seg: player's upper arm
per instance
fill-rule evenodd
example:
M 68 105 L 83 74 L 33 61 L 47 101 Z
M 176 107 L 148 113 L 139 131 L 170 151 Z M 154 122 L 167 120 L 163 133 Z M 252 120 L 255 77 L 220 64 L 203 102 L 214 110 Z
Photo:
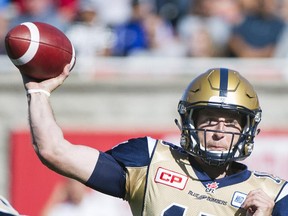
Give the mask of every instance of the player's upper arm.
M 99 155 L 99 150 L 86 146 L 82 145 L 78 145 L 72 144 L 65 140 L 62 144 L 61 148 L 57 148 L 50 156 L 41 155 L 45 157 L 45 161 L 43 161 L 47 166 L 60 174 L 80 181 L 84 183 L 88 180 L 92 173 L 97 162 Z M 48 160 L 47 157 L 51 157 Z M 44 162 L 49 161 L 49 163 Z

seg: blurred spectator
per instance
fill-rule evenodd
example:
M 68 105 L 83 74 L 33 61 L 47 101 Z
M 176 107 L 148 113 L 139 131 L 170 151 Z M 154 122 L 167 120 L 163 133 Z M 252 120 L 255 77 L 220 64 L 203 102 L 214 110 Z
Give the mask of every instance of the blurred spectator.
M 147 55 L 160 56 L 184 56 L 184 48 L 182 44 L 179 40 L 175 35 L 174 30 L 172 25 L 157 14 L 151 13 L 149 13 L 143 20 L 144 27 L 146 35 L 147 35 L 149 51 L 147 49 Z
M 125 23 L 120 25 L 114 26 L 114 30 L 116 39 L 115 44 L 112 51 L 112 56 L 126 56 L 138 54 L 142 52 L 146 52 L 149 48 L 149 44 L 147 35 L 144 24 L 144 19 L 149 16 L 150 10 L 145 4 L 141 4 L 138 0 L 132 0 L 132 14 L 130 19 Z
M 184 35 L 184 33 L 181 33 L 181 35 L 182 39 L 186 46 L 186 51 L 185 56 L 190 57 L 213 57 L 217 55 L 216 53 L 216 49 L 214 45 L 213 40 L 208 30 L 208 29 L 204 27 L 206 26 L 194 24 L 196 25 L 193 25 L 193 31 L 191 28 L 191 32 L 186 32 L 189 34 Z
M 217 17 L 221 19 L 226 22 L 229 26 L 230 29 L 233 25 L 234 25 L 238 24 L 243 21 L 244 14 L 243 13 L 243 7 L 241 2 L 242 0 L 218 0 L 216 1 L 211 1 L 209 2 L 209 6 L 210 16 Z M 250 1 L 253 2 L 255 1 Z
M 3 9 L 7 8 L 10 3 L 10 0 L 0 0 L 0 11 L 2 12 Z
M 104 24 L 111 26 L 119 25 L 124 23 L 125 22 L 130 18 L 131 12 L 131 7 L 130 2 L 133 0 L 81 0 L 81 2 L 87 2 L 95 5 L 93 6 L 97 8 L 98 8 L 98 17 L 100 21 Z
M 5 43 L 5 37 L 7 33 L 9 30 L 9 22 L 14 13 L 13 9 L 11 6 L 11 2 L 8 0 L 0 0 L 0 30 L 1 28 L 0 35 L 0 54 L 6 54 Z
M 288 19 L 288 0 L 282 0 L 199 0 L 76 0 L 10 0 L 19 7 L 18 14 L 10 21 L 14 14 L 10 15 L 8 20 L 2 13 L 1 7 L 12 3 L 8 0 L 0 0 L 0 26 L 2 30 L 0 34 L 0 54 L 5 54 L 4 43 L 5 30 L 27 21 L 37 21 L 50 23 L 66 33 L 73 43 L 78 56 L 120 56 L 143 55 L 203 57 L 279 57 L 287 56 L 286 52 L 288 29 L 284 33 L 285 23 Z
M 250 14 L 255 12 L 259 6 L 257 0 L 253 1 L 249 0 L 237 0 L 241 6 L 243 14 Z
M 240 24 L 235 26 L 229 45 L 231 52 L 231 56 L 242 57 L 269 57 L 273 56 L 276 45 L 284 29 L 285 23 L 283 19 L 276 15 L 277 10 L 277 0 L 257 0 L 252 1 L 258 5 L 250 5 L 248 12 L 244 19 Z
M 130 208 L 126 202 L 117 198 L 112 197 L 92 190 L 79 182 L 72 179 L 68 179 L 59 185 L 57 185 L 43 210 L 41 216 L 89 216 L 93 215 L 106 216 L 127 216 L 132 215 Z
M 191 12 L 185 16 L 179 21 L 177 29 L 180 38 L 185 45 L 186 49 L 186 55 L 190 57 L 208 57 L 223 56 L 226 50 L 226 46 L 230 35 L 230 27 L 229 23 L 221 17 L 212 14 L 213 10 L 214 0 L 193 0 L 194 4 L 192 5 Z M 216 4 L 221 3 L 217 1 Z
M 285 27 L 283 32 L 276 45 L 275 51 L 273 56 L 279 58 L 288 58 L 288 1 L 286 0 L 280 0 L 279 3 L 278 8 L 279 6 L 279 15 L 284 19 L 285 23 Z
M 87 56 L 91 57 L 96 56 L 105 56 L 110 55 L 110 51 L 112 46 L 114 42 L 114 35 L 111 29 L 107 27 L 104 23 L 99 21 L 98 13 L 98 9 L 95 5 L 90 3 L 86 1 L 80 3 L 77 21 L 73 23 L 66 33 L 67 37 L 70 39 L 74 46 L 76 53 L 77 57 Z
M 36 21 L 40 22 L 44 22 L 52 25 L 63 31 L 67 29 L 69 23 L 59 15 L 57 6 L 54 1 L 55 0 L 19 0 L 15 2 L 18 4 L 19 12 L 18 16 L 14 17 L 15 18 L 11 20 L 10 26 L 13 27 L 24 22 L 32 22 Z
M 278 7 L 277 11 L 278 10 L 277 14 L 284 19 L 287 24 L 288 20 L 288 1 L 286 0 L 278 0 Z
M 285 28 L 279 39 L 276 44 L 275 47 L 272 57 L 281 58 L 288 58 L 288 24 L 286 24 Z
M 64 22 L 70 23 L 74 20 L 77 14 L 79 3 L 82 1 L 80 0 L 54 0 L 56 3 L 58 10 L 59 15 L 66 21 Z
M 8 31 L 8 26 L 9 24 L 7 18 L 1 14 L 0 15 L 0 30 L 1 28 L 0 35 L 0 54 L 6 54 L 5 43 L 5 37 Z
M 186 15 L 188 12 L 189 14 L 189 7 L 190 9 L 192 5 L 194 1 L 195 0 L 153 0 L 153 3 L 154 2 L 157 14 L 165 20 L 170 22 L 173 26 L 174 27 L 176 27 L 178 23 L 179 19 Z

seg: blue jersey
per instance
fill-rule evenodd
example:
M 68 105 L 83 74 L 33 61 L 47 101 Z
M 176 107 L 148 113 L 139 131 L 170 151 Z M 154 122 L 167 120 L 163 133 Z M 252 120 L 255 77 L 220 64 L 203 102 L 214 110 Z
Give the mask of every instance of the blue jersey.
M 288 183 L 282 179 L 266 173 L 249 171 L 245 165 L 235 162 L 232 163 L 232 168 L 240 171 L 232 175 L 219 179 L 212 179 L 202 170 L 197 161 L 187 154 L 182 148 L 165 142 L 160 140 L 156 140 L 145 136 L 144 138 L 132 139 L 124 143 L 120 144 L 106 153 L 101 153 L 93 173 L 87 183 L 88 186 L 107 194 L 125 199 L 129 202 L 133 215 L 162 216 L 181 216 L 185 215 L 206 216 L 239 215 L 245 215 L 246 211 L 240 207 L 250 191 L 259 188 L 275 200 L 275 206 L 273 212 L 273 216 L 281 216 L 288 215 Z

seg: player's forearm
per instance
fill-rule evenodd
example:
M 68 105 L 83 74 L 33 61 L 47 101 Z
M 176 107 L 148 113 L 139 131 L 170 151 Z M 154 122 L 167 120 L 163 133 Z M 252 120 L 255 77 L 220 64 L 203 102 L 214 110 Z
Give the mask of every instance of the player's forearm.
M 29 118 L 34 148 L 38 156 L 42 162 L 44 164 L 51 169 L 61 174 L 78 180 L 84 183 L 88 180 L 96 165 L 99 154 L 98 150 L 81 145 L 76 145 L 72 144 L 65 139 L 64 138 L 61 128 L 57 125 L 48 99 L 46 95 L 42 93 L 34 93 L 28 96 L 29 106 Z
M 46 95 L 42 93 L 34 93 L 29 95 L 28 94 L 29 114 L 29 120 L 33 141 L 33 145 L 36 152 L 41 159 L 45 163 L 52 163 L 54 159 L 53 159 L 52 155 L 56 155 L 57 152 L 61 151 L 61 143 L 64 143 L 64 139 L 63 136 L 62 131 L 55 121 L 54 118 L 53 113 Z

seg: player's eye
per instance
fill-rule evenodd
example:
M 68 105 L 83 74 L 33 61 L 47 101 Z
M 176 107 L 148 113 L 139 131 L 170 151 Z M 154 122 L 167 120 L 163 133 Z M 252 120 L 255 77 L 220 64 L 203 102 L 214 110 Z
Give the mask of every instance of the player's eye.
M 239 122 L 235 119 L 231 118 L 222 120 L 218 118 L 212 117 L 208 117 L 202 120 L 204 121 L 200 122 L 199 122 L 202 127 L 209 126 L 215 126 L 219 124 L 221 122 L 223 122 L 226 127 L 232 127 L 239 128 L 241 127 Z
M 210 117 L 208 117 L 204 119 L 203 122 L 200 123 L 206 126 L 210 126 L 217 125 L 219 122 L 220 121 L 216 118 Z
M 224 123 L 226 127 L 227 126 L 235 127 L 239 125 L 240 125 L 238 121 L 234 119 L 227 119 L 227 121 L 226 119 Z

